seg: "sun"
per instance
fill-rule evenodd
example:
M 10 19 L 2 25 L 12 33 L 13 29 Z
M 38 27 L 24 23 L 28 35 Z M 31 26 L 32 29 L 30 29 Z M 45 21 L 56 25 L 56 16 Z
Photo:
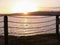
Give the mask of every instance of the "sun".
M 27 14 L 29 12 L 37 11 L 37 5 L 36 4 L 29 1 L 23 1 L 19 3 L 16 3 L 16 5 L 13 5 L 12 9 L 11 9 L 13 13 L 22 13 Z

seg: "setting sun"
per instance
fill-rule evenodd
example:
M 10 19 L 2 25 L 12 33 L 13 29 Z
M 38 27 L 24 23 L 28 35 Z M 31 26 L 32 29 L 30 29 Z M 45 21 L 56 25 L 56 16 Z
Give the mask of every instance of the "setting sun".
M 7 14 L 18 13 L 22 13 L 27 14 L 28 12 L 41 11 L 47 11 L 45 10 L 50 11 L 51 8 L 49 7 L 52 7 L 52 10 L 56 11 L 55 10 L 56 7 L 60 7 L 60 1 L 58 0 L 59 1 L 55 0 L 46 0 L 48 1 L 44 0 L 1 0 L 0 3 L 0 14 Z M 59 10 L 60 12 L 60 8 L 58 8 L 57 12 Z M 45 7 L 46 7 L 46 8 L 45 9 Z M 53 10 L 53 8 L 54 8 L 54 9 Z
M 37 5 L 35 3 L 28 1 L 22 1 L 21 3 L 17 2 L 19 3 L 15 3 L 17 4 L 13 6 L 11 10 L 13 13 L 22 13 L 27 14 L 27 12 L 30 12 L 37 11 Z

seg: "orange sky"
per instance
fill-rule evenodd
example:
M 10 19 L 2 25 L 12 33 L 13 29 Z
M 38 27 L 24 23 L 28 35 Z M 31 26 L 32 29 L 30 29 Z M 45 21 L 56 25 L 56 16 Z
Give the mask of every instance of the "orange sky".
M 0 14 L 3 13 L 1 14 L 7 13 L 11 13 L 24 12 L 30 12 L 40 10 L 45 10 L 40 7 L 60 7 L 60 0 L 0 0 Z

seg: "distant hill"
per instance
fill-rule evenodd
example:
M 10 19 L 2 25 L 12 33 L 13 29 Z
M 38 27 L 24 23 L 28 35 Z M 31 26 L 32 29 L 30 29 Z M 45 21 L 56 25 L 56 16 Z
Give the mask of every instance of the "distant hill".
M 50 12 L 48 13 L 53 12 L 55 13 L 58 12 L 60 13 L 60 7 L 41 7 L 37 10 L 39 11 L 32 12 L 28 12 L 29 14 L 32 13 L 36 13 L 34 14 L 38 13 L 38 14 L 42 13 L 46 13 Z M 23 15 L 23 13 L 9 13 L 7 14 L 0 14 L 1 15 Z
M 50 16 L 56 15 L 60 15 L 60 11 L 36 11 L 34 12 L 29 12 L 26 14 L 22 13 L 18 13 L 6 14 L 0 14 L 0 16 L 8 15 L 11 16 L 9 15 L 14 16 L 19 15 L 20 16 L 27 15 L 32 16 L 30 15 L 34 16 L 38 15 L 36 16 L 43 15 L 52 15 Z

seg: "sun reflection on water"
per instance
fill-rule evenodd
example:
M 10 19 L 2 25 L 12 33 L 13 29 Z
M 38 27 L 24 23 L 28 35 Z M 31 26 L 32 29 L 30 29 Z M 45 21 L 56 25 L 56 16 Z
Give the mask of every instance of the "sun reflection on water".
M 23 20 L 24 23 L 23 26 L 25 34 L 27 29 L 28 30 L 27 28 L 29 28 L 28 20 L 29 19 L 25 16 Z

